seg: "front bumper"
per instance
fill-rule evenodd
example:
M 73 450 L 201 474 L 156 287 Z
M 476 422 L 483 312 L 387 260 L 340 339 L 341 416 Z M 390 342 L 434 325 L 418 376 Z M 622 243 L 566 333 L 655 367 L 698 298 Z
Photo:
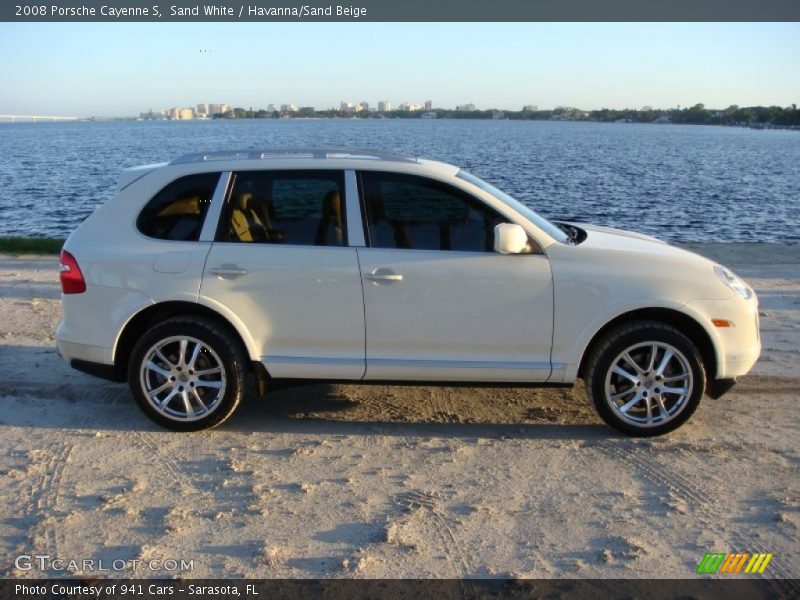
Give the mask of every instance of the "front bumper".
M 758 302 L 755 296 L 747 300 L 734 296 L 723 300 L 701 300 L 689 302 L 684 306 L 684 310 L 694 317 L 697 321 L 704 324 L 713 344 L 716 357 L 715 379 L 721 381 L 732 380 L 745 375 L 750 371 L 760 356 L 761 348 L 758 314 Z M 730 326 L 718 327 L 710 324 L 716 319 L 729 321 Z M 731 386 L 726 384 L 728 390 Z

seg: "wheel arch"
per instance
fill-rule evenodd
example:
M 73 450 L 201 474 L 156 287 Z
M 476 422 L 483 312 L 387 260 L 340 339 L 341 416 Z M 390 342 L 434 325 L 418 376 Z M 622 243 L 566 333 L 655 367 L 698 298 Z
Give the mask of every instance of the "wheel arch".
M 261 364 L 258 360 L 253 358 L 253 342 L 223 314 L 203 304 L 179 300 L 172 300 L 149 305 L 137 312 L 126 322 L 117 339 L 114 350 L 114 366 L 119 375 L 127 372 L 127 364 L 130 358 L 131 351 L 143 332 L 160 322 L 174 316 L 194 316 L 203 317 L 214 321 L 226 329 L 237 340 L 246 356 L 250 358 L 251 367 L 256 363 Z
M 676 328 L 690 339 L 697 347 L 701 355 L 706 373 L 708 382 L 715 381 L 717 370 L 717 351 L 709 333 L 696 319 L 684 312 L 675 309 L 659 307 L 661 308 L 645 308 L 628 311 L 615 317 L 607 322 L 594 334 L 582 353 L 578 371 L 578 377 L 584 377 L 587 364 L 597 343 L 604 338 L 608 332 L 626 323 L 644 320 L 658 321 Z

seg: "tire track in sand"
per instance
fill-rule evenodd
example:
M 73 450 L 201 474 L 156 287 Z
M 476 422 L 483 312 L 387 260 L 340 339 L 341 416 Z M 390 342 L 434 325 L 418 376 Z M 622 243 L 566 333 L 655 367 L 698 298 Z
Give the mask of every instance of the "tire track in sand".
M 141 451 L 148 460 L 165 468 L 172 477 L 172 480 L 179 484 L 181 491 L 194 487 L 172 455 L 164 451 L 165 444 L 158 439 L 158 435 L 151 431 L 146 431 L 136 430 L 128 439 L 130 444 Z M 167 436 L 170 434 L 165 432 L 160 435 Z
M 425 522 L 433 531 L 436 537 L 440 540 L 445 556 L 462 588 L 462 594 L 464 598 L 473 598 L 477 597 L 474 586 L 469 578 L 473 572 L 473 568 L 469 561 L 468 557 L 441 509 L 441 503 L 445 499 L 440 493 L 414 490 L 400 494 L 395 497 L 395 504 L 407 513 L 421 512 L 428 517 Z
M 612 460 L 625 463 L 646 480 L 657 487 L 665 488 L 668 492 L 683 500 L 694 512 L 696 516 L 699 512 L 701 522 L 710 527 L 719 520 L 724 508 L 719 500 L 712 497 L 687 479 L 653 458 L 649 448 L 640 447 L 630 440 L 603 440 L 593 445 L 605 453 L 611 455 Z M 794 565 L 788 566 L 780 560 L 773 559 L 764 575 L 780 598 L 800 598 L 800 589 Z M 770 551 L 762 547 L 759 541 L 734 529 L 726 533 L 737 547 L 730 550 L 756 552 Z M 620 444 L 629 444 L 634 446 L 628 450 L 621 448 Z
M 75 445 L 69 442 L 56 442 L 37 450 L 31 463 L 28 467 L 28 486 L 18 505 L 21 513 L 19 522 L 27 524 L 23 536 L 28 542 L 14 549 L 9 547 L 3 552 L 9 554 L 7 563 L 9 571 L 13 562 L 12 557 L 24 553 L 30 554 L 35 553 L 58 557 L 59 548 L 57 516 L 63 516 L 60 512 L 62 484 L 67 466 Z

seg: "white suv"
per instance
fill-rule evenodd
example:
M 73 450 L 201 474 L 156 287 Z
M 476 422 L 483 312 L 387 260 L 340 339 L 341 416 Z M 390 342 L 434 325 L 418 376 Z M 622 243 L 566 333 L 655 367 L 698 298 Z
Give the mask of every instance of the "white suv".
M 190 154 L 170 162 L 123 170 L 115 198 L 94 212 L 67 240 L 61 256 L 63 315 L 57 329 L 57 350 L 76 369 L 128 382 L 139 405 L 157 423 L 176 430 L 196 430 L 216 426 L 230 416 L 245 393 L 247 373 L 254 373 L 260 393 L 291 381 L 486 383 L 572 385 L 581 376 L 597 411 L 609 425 L 627 434 L 647 436 L 670 432 L 691 417 L 705 391 L 716 399 L 753 366 L 760 352 L 756 298 L 751 288 L 724 267 L 648 236 L 603 227 L 549 222 L 495 187 L 452 165 L 363 149 L 286 149 Z

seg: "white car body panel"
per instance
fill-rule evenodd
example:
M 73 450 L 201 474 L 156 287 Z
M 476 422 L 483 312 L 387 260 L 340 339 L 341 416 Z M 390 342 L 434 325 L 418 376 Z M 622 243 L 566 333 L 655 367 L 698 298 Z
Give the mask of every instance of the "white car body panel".
M 152 300 L 141 292 L 118 287 L 109 286 L 87 285 L 87 291 L 80 295 L 64 295 L 62 299 L 62 316 L 56 328 L 57 347 L 61 355 L 68 360 L 77 359 L 104 364 L 114 364 L 114 352 L 119 334 L 132 316 L 153 304 Z M 103 307 L 113 307 L 110 311 Z
M 511 256 L 494 253 L 365 248 L 358 250 L 363 280 L 367 342 L 367 380 L 400 379 L 469 381 L 546 381 L 550 374 L 550 352 L 552 333 L 552 284 L 549 263 L 545 256 L 532 254 Z M 403 278 L 398 281 L 369 280 L 370 274 L 380 270 L 390 271 Z
M 725 300 L 694 300 L 681 307 L 681 311 L 694 317 L 698 322 L 705 323 L 722 315 L 731 321 L 732 327 L 720 328 L 712 327 L 707 329 L 715 349 L 717 359 L 716 374 L 717 379 L 729 379 L 746 375 L 758 360 L 761 349 L 759 330 L 758 305 L 755 299 L 745 300 L 735 296 Z
M 364 373 L 364 346 L 365 340 L 363 302 L 356 250 L 352 248 L 230 243 L 215 243 L 209 255 L 200 294 L 202 298 L 223 305 L 245 324 L 254 343 L 255 357 L 266 365 L 272 377 L 300 378 L 321 377 L 336 379 L 360 379 Z M 233 265 L 247 271 L 243 276 L 228 278 L 213 275 L 209 269 Z
M 548 249 L 553 271 L 555 290 L 555 323 L 552 354 L 554 362 L 566 365 L 560 381 L 570 382 L 575 380 L 581 360 L 591 340 L 604 325 L 620 315 L 641 309 L 656 308 L 670 309 L 690 316 L 702 327 L 711 340 L 717 357 L 717 377 L 727 377 L 725 339 L 711 320 L 717 318 L 728 319 L 740 325 L 739 331 L 748 338 L 745 354 L 752 357 L 751 367 L 760 350 L 754 316 L 758 312 L 755 296 L 748 301 L 740 298 L 717 278 L 713 271 L 714 263 L 700 256 L 647 236 L 612 229 L 587 226 L 587 240 L 576 246 L 557 244 Z M 558 377 L 554 370 L 553 382 Z

